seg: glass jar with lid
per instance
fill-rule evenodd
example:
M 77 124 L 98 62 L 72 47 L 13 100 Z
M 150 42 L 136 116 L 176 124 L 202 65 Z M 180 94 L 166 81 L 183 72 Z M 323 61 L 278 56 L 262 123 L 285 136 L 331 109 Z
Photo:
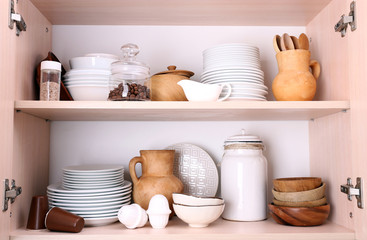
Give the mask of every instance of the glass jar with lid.
M 242 134 L 229 137 L 225 142 L 224 149 L 224 153 L 221 165 L 221 194 L 226 203 L 226 207 L 222 215 L 224 219 L 239 221 L 257 221 L 267 219 L 267 185 L 268 181 L 267 168 L 267 161 L 263 154 L 264 146 L 262 142 L 257 136 L 246 135 L 243 129 Z
M 134 44 L 130 43 L 122 46 L 121 49 L 123 56 L 122 61 L 117 61 L 111 64 L 111 75 L 109 83 L 109 87 L 110 91 L 109 95 L 108 100 L 119 101 L 147 101 L 151 99 L 150 87 L 149 84 L 150 72 L 150 68 L 145 64 L 136 60 L 136 56 L 140 50 L 138 46 Z

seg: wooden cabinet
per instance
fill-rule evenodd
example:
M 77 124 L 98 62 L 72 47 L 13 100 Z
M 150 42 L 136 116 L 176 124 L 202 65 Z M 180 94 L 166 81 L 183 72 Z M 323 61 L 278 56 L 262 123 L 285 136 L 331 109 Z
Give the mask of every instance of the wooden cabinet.
M 333 27 L 342 14 L 348 14 L 350 2 L 345 0 L 318 0 L 304 1 L 298 0 L 264 1 L 248 0 L 244 1 L 202 0 L 175 1 L 167 0 L 79 1 L 67 0 L 27 0 L 16 3 L 16 11 L 21 13 L 27 24 L 27 31 L 15 37 L 15 31 L 8 28 L 8 1 L 1 1 L 1 33 L 0 37 L 1 55 L 0 105 L 2 114 L 0 115 L 1 141 L 0 148 L 1 160 L 0 179 L 14 179 L 23 188 L 23 192 L 10 207 L 8 211 L 0 213 L 0 239 L 61 239 L 83 239 L 96 238 L 117 239 L 123 237 L 129 239 L 143 239 L 147 237 L 157 239 L 185 239 L 201 237 L 215 239 L 265 239 L 367 239 L 365 223 L 367 219 L 366 209 L 358 209 L 355 199 L 348 201 L 346 195 L 340 192 L 339 186 L 346 183 L 346 177 L 367 179 L 365 155 L 367 110 L 365 106 L 367 85 L 363 78 L 366 74 L 367 50 L 364 46 L 367 36 L 365 29 L 367 18 L 365 12 L 367 8 L 365 1 L 357 1 L 357 31 L 351 32 L 349 27 L 345 38 L 341 38 L 339 33 L 335 33 Z M 103 227 L 87 228 L 80 234 L 67 234 L 44 231 L 33 232 L 24 230 L 28 214 L 31 196 L 44 193 L 48 183 L 50 121 L 62 121 L 94 120 L 103 121 L 124 121 L 147 120 L 152 121 L 181 120 L 192 121 L 309 120 L 309 143 L 311 174 L 321 176 L 328 185 L 328 197 L 333 209 L 328 224 L 311 228 L 297 228 L 278 225 L 270 219 L 260 222 L 238 223 L 219 220 L 208 229 L 191 229 L 175 218 L 165 230 L 156 231 L 149 227 L 133 231 L 127 230 L 118 224 Z M 201 25 L 216 26 L 305 26 L 309 36 L 316 40 L 311 45 L 311 50 L 323 67 L 315 102 L 246 102 L 200 103 L 148 102 L 144 103 L 88 102 L 60 102 L 54 103 L 31 101 L 37 98 L 33 77 L 35 66 L 51 48 L 52 38 L 52 25 L 168 25 L 197 26 Z

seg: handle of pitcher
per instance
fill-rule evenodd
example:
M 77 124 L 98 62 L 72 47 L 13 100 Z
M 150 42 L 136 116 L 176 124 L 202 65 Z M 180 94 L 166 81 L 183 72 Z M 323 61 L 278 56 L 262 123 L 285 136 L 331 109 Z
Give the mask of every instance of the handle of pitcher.
M 129 170 L 131 178 L 133 182 L 133 184 L 136 184 L 139 180 L 138 176 L 137 178 L 135 167 L 137 163 L 143 164 L 142 163 L 142 157 L 138 156 L 139 157 L 134 157 L 134 158 L 130 160 L 129 165 Z
M 312 71 L 312 73 L 316 80 L 319 78 L 321 70 L 320 64 L 315 60 L 311 60 L 310 63 L 310 67 Z

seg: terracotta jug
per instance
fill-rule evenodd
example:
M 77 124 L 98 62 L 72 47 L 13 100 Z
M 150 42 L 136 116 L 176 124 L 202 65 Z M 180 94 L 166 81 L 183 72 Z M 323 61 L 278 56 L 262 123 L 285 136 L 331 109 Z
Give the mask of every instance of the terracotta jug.
M 320 74 L 320 66 L 318 62 L 314 60 L 310 60 L 310 51 L 306 50 L 299 49 L 293 50 L 282 51 L 276 54 L 279 72 L 273 81 L 272 88 L 275 99 L 279 101 L 309 101 L 313 99 L 316 92 L 316 81 Z
M 130 160 L 129 167 L 130 174 L 133 182 L 133 201 L 138 204 L 147 211 L 149 202 L 152 197 L 157 194 L 161 194 L 165 196 L 169 202 L 170 208 L 173 214 L 173 209 L 172 205 L 173 201 L 172 196 L 173 192 L 181 193 L 184 187 L 182 182 L 177 177 L 173 175 L 174 158 L 175 150 L 140 150 L 140 156 L 136 157 Z M 140 163 L 142 168 L 142 174 L 140 178 L 137 177 L 135 167 L 137 163 Z

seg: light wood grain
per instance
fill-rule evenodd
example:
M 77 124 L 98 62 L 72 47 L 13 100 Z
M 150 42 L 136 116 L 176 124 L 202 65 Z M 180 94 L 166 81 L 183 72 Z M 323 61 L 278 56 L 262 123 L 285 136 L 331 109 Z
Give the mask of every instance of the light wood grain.
M 119 102 L 105 101 L 94 102 L 84 101 L 75 101 L 71 102 L 67 101 L 54 102 L 32 101 L 17 101 L 15 104 L 15 109 L 44 119 L 55 120 L 127 120 L 173 121 L 192 120 L 198 121 L 241 120 L 307 120 L 324 116 L 342 111 L 349 108 L 349 103 L 346 101 L 303 101 L 299 102 L 285 101 L 242 101 L 220 102 L 153 102 L 129 102 L 123 101 Z
M 351 112 L 351 127 L 352 149 L 351 163 L 353 170 L 352 180 L 354 185 L 356 182 L 356 177 L 362 177 L 366 184 L 367 178 L 367 163 L 366 159 L 367 153 L 367 124 L 367 110 L 366 106 L 367 100 L 367 84 L 366 80 L 367 70 L 367 50 L 366 46 L 367 36 L 367 32 L 365 27 L 367 23 L 367 16 L 366 12 L 367 8 L 367 1 L 356 1 L 356 6 L 361 12 L 360 16 L 357 13 L 357 30 L 353 32 L 348 29 L 347 34 L 349 55 L 348 62 L 348 77 L 351 81 L 350 90 L 350 97 L 353 108 Z M 357 239 L 367 239 L 367 229 L 366 224 L 367 214 L 366 210 L 367 206 L 366 201 L 364 201 L 365 206 L 363 210 L 357 207 L 356 199 L 353 199 L 353 204 L 354 208 L 353 215 Z M 348 4 L 348 8 L 344 8 L 349 10 L 349 1 Z M 367 189 L 364 186 L 364 191 Z
M 12 106 L 13 104 L 15 84 L 13 80 L 15 74 L 14 69 L 15 59 L 12 51 L 15 49 L 14 41 L 16 40 L 15 31 L 8 28 L 8 1 L 0 1 L 0 20 L 1 24 L 0 29 L 0 46 L 1 50 L 0 59 L 0 123 L 0 183 L 3 184 L 3 179 L 12 179 L 11 170 L 11 166 L 13 155 L 12 149 L 13 145 L 13 114 L 14 110 Z M 6 211 L 7 212 L 0 211 L 0 240 L 5 240 L 9 239 L 10 219 L 10 210 Z M 3 199 L 3 193 L 1 190 L 0 195 L 1 199 Z
M 332 0 L 302 0 L 298 1 L 290 0 L 279 0 L 275 1 L 267 0 L 249 0 L 245 1 L 239 0 L 230 1 L 216 0 L 187 0 L 183 1 L 159 0 L 110 0 L 106 1 L 94 0 L 85 1 L 63 0 L 31 0 L 34 4 L 53 24 L 62 25 L 200 25 L 211 25 L 218 26 L 222 25 L 235 26 L 304 26 L 324 7 Z
M 20 113 L 15 115 L 13 125 L 6 126 L 12 130 L 14 140 L 11 149 L 14 151 L 12 165 L 12 175 L 18 185 L 22 187 L 22 193 L 11 206 L 12 215 L 11 222 L 11 229 L 15 229 L 25 225 L 27 221 L 31 199 L 33 195 L 44 194 L 48 181 L 49 143 L 49 124 L 43 119 Z M 27 25 L 27 30 L 14 39 L 15 46 L 12 50 L 12 55 L 16 58 L 13 64 L 8 64 L 14 76 L 6 79 L 14 84 L 13 91 L 15 94 L 9 104 L 13 105 L 14 100 L 29 99 L 35 99 L 37 95 L 34 75 L 36 67 L 41 60 L 46 56 L 51 47 L 51 42 L 52 26 L 29 1 L 19 1 L 16 5 L 16 11 L 20 13 L 25 20 Z M 14 110 L 9 113 L 14 117 Z M 11 34 L 15 35 L 14 30 Z M 45 31 L 48 27 L 48 32 Z
M 271 219 L 255 222 L 235 222 L 219 219 L 206 228 L 192 228 L 175 217 L 168 224 L 166 228 L 162 229 L 153 229 L 148 223 L 145 227 L 132 230 L 126 229 L 122 224 L 118 223 L 106 226 L 98 227 L 84 228 L 83 231 L 77 234 L 69 234 L 46 231 L 26 231 L 22 229 L 12 232 L 10 240 L 51 240 L 55 239 L 62 240 L 95 240 L 99 239 L 114 240 L 120 240 L 122 235 L 125 240 L 141 240 L 145 239 L 162 240 L 169 240 L 173 239 L 182 240 L 196 239 L 213 240 L 221 240 L 226 239 L 231 240 L 254 239 L 291 240 L 313 240 L 317 239 L 330 240 L 350 240 L 354 239 L 354 234 L 352 231 L 327 221 L 324 225 L 310 228 L 298 228 L 280 225 L 276 223 Z

